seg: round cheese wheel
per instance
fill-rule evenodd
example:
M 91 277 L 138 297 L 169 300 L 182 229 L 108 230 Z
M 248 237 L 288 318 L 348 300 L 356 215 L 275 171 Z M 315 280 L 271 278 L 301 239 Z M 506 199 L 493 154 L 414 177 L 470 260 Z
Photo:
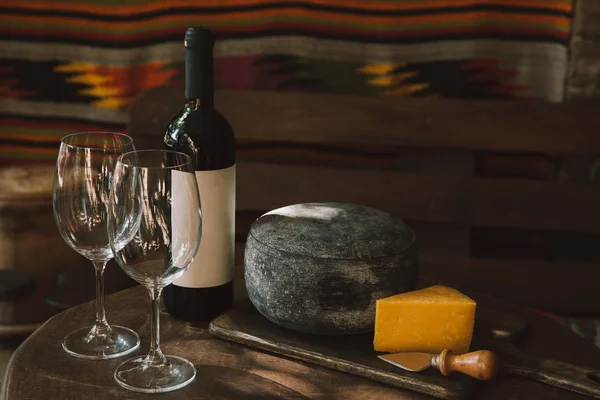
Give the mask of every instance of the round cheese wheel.
M 415 289 L 418 272 L 414 233 L 405 223 L 387 213 L 365 206 L 343 203 L 304 203 L 283 207 L 264 214 L 252 224 L 246 243 L 244 262 L 246 287 L 251 302 L 262 315 L 280 326 L 298 331 L 326 335 L 355 334 L 374 330 L 375 300 Z

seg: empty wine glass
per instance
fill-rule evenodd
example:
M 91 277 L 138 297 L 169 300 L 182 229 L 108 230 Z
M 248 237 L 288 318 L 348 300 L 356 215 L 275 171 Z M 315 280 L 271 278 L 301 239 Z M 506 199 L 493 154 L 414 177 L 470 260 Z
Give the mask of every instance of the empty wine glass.
M 199 194 L 191 158 L 183 153 L 159 150 L 142 150 L 124 154 L 118 159 L 110 195 L 108 224 L 110 243 L 117 262 L 128 275 L 148 289 L 151 301 L 151 332 L 150 349 L 147 355 L 127 360 L 116 369 L 114 377 L 121 386 L 134 391 L 152 393 L 172 391 L 188 384 L 195 378 L 196 372 L 194 365 L 186 359 L 175 356 L 165 356 L 160 349 L 159 332 L 159 299 L 163 288 L 181 276 L 185 271 L 197 252 L 202 232 Z
M 96 272 L 96 312 L 95 325 L 74 331 L 65 338 L 62 344 L 65 351 L 72 356 L 89 359 L 110 359 L 128 354 L 137 349 L 141 343 L 139 337 L 133 330 L 119 326 L 110 326 L 106 319 L 104 307 L 104 270 L 107 263 L 113 256 L 108 237 L 107 224 L 108 199 L 112 177 L 117 157 L 126 152 L 134 150 L 132 139 L 126 135 L 108 132 L 83 132 L 69 135 L 62 138 L 55 170 L 53 188 L 53 205 L 55 221 L 61 235 L 68 245 L 92 262 Z

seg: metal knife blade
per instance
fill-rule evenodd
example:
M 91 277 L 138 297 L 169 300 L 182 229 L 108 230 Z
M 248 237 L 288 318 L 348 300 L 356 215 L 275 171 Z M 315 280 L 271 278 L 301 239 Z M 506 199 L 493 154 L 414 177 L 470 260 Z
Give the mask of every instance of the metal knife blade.
M 435 355 L 434 354 L 415 352 L 409 352 L 405 353 L 397 353 L 381 355 L 377 357 L 391 364 L 411 372 L 419 372 L 429 368 L 432 364 L 432 359 Z

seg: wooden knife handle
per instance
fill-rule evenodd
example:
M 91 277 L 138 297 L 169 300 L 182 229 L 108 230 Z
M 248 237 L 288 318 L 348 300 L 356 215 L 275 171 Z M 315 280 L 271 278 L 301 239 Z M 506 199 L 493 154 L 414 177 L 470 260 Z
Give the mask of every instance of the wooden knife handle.
M 454 372 L 459 372 L 481 380 L 489 380 L 493 379 L 497 372 L 496 362 L 496 358 L 494 353 L 488 350 L 480 350 L 459 355 L 453 354 L 451 350 L 446 349 L 439 355 L 434 358 L 433 363 L 445 377 Z

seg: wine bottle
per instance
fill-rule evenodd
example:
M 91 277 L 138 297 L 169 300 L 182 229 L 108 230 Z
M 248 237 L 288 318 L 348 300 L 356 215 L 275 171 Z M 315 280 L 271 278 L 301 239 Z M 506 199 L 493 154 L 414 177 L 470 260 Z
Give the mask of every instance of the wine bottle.
M 235 224 L 236 147 L 234 133 L 228 121 L 215 109 L 214 102 L 213 50 L 214 40 L 211 30 L 204 28 L 189 28 L 185 35 L 185 105 L 180 115 L 174 118 L 166 129 L 164 143 L 166 148 L 188 154 L 194 161 L 202 211 L 202 236 L 198 252 L 185 274 L 164 289 L 164 300 L 167 311 L 176 318 L 188 321 L 209 321 L 232 306 L 233 294 L 234 248 Z

